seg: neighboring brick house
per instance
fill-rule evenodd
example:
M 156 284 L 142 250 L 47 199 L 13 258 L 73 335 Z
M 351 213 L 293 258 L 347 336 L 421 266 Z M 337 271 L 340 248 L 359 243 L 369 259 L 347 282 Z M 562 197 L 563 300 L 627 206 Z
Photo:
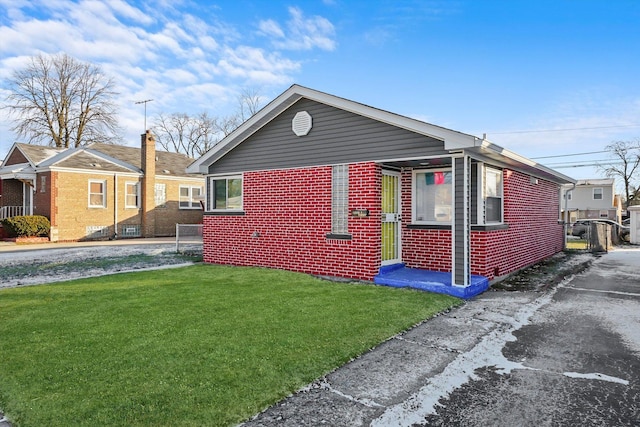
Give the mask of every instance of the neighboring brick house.
M 482 139 L 378 109 L 294 84 L 194 163 L 186 171 L 207 174 L 207 195 L 203 221 L 204 261 L 211 263 L 273 267 L 324 276 L 337 276 L 399 286 L 412 286 L 469 298 L 487 288 L 489 280 L 537 262 L 564 249 L 563 224 L 559 221 L 561 186 L 576 181 Z M 439 273 L 399 283 L 388 278 L 394 273 L 430 273 Z
M 175 236 L 175 223 L 193 224 L 202 222 L 201 202 L 205 180 L 201 175 L 187 174 L 185 169 L 194 160 L 182 154 L 156 151 L 154 137 L 148 132 L 141 137 L 142 148 L 96 143 L 83 147 L 64 149 L 17 143 L 12 146 L 0 170 L 0 218 L 18 215 L 44 215 L 51 221 L 51 241 L 64 241 L 134 237 Z
M 617 222 L 621 222 L 622 216 L 622 201 L 620 196 L 615 194 L 615 180 L 612 178 L 604 179 L 581 179 L 576 182 L 575 188 L 566 188 L 567 194 L 566 209 L 569 213 L 569 224 L 581 219 L 609 219 Z

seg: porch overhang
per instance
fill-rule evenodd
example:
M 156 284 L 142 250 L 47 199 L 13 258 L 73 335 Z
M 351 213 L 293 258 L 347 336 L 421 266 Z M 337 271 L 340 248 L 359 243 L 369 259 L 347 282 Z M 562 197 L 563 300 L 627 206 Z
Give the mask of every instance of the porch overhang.
M 34 169 L 28 164 L 15 164 L 17 165 L 12 165 L 0 167 L 0 179 L 5 180 L 15 179 L 23 182 L 28 181 L 35 181 L 36 177 L 36 173 Z

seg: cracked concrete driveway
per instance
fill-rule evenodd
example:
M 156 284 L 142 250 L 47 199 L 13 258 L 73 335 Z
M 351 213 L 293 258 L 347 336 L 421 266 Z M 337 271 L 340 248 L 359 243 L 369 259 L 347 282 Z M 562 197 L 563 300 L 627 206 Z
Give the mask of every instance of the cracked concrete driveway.
M 601 257 L 586 271 L 546 292 L 488 292 L 457 309 L 427 321 L 415 328 L 386 342 L 382 345 L 263 412 L 244 426 L 312 426 L 321 425 L 344 426 L 368 425 L 379 426 L 556 426 L 563 425 L 598 426 L 640 426 L 640 248 L 624 248 L 613 251 Z

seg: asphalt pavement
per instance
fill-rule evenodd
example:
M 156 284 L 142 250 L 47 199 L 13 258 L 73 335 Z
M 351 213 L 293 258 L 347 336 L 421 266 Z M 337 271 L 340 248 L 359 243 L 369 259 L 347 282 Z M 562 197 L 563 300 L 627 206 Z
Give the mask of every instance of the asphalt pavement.
M 399 335 L 268 409 L 243 425 L 247 427 L 268 426 L 526 426 L 640 426 L 640 247 L 615 250 L 601 257 L 586 271 L 543 293 L 529 292 L 487 292 L 456 309 L 427 321 L 407 332 Z

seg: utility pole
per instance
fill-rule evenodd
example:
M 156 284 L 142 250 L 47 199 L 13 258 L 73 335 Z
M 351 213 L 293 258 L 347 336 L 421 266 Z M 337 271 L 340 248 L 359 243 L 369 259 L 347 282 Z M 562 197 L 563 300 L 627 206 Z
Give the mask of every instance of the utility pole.
M 147 113 L 147 103 L 153 101 L 153 99 L 145 99 L 147 100 L 139 101 L 135 102 L 135 104 L 144 104 L 144 130 L 146 133 L 147 129 L 146 121 Z

